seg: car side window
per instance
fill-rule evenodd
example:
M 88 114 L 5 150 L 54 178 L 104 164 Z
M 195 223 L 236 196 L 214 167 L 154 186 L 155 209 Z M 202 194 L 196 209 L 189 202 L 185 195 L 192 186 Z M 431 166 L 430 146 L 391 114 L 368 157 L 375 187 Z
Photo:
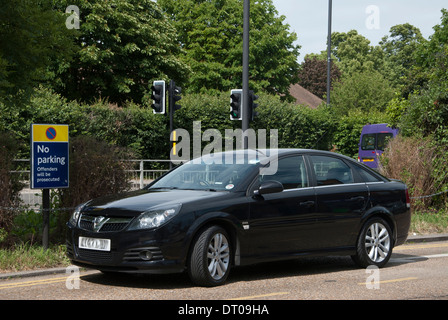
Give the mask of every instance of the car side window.
M 271 175 L 259 175 L 259 182 L 274 180 L 279 182 L 283 184 L 284 189 L 290 189 L 308 187 L 309 185 L 305 164 L 303 156 L 292 156 L 280 159 L 279 159 L 276 173 Z
M 341 160 L 333 157 L 325 156 L 310 156 L 311 161 L 317 181 L 317 185 L 320 186 L 352 183 L 354 182 L 353 175 L 350 167 Z

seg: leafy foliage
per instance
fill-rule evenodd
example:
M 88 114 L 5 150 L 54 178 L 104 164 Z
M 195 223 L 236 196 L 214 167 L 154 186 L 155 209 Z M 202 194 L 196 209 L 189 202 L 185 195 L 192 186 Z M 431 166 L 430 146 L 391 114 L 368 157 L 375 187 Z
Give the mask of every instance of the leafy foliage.
M 58 88 L 67 98 L 91 102 L 97 98 L 108 98 L 111 102 L 124 103 L 127 99 L 140 103 L 153 78 L 170 78 L 180 81 L 186 79 L 189 70 L 187 66 L 178 59 L 181 49 L 176 40 L 176 31 L 162 12 L 156 3 L 150 0 L 118 0 L 106 1 L 60 0 L 56 3 L 61 10 L 70 5 L 77 5 L 80 10 L 80 35 L 77 39 L 78 51 L 73 61 L 69 63 L 63 61 L 66 67 L 58 71 L 60 80 Z
M 392 26 L 389 31 L 390 35 L 383 37 L 380 43 L 380 45 L 385 55 L 385 62 L 388 72 L 384 76 L 395 85 L 401 85 L 405 82 L 405 78 L 408 73 L 408 71 L 415 63 L 415 59 L 414 54 L 422 44 L 426 42 L 418 28 L 408 23 Z
M 13 226 L 14 217 L 17 215 L 17 210 L 11 209 L 15 207 L 19 204 L 19 192 L 23 186 L 19 180 L 17 175 L 13 175 L 10 171 L 14 169 L 13 164 L 13 160 L 17 152 L 17 148 L 16 141 L 11 136 L 4 132 L 0 132 L 0 244 L 4 244 L 9 238 L 9 234 Z
M 355 30 L 351 30 L 347 33 L 337 32 L 332 33 L 332 54 L 336 57 L 338 66 L 344 76 L 348 76 L 357 73 L 376 70 L 380 70 L 384 69 L 383 52 L 379 46 L 370 46 L 370 41 Z
M 210 1 L 198 0 L 158 0 L 159 4 L 172 20 L 179 34 L 179 41 L 184 49 L 182 60 L 191 67 L 192 71 L 191 77 L 185 86 L 189 92 L 202 92 L 215 93 L 221 91 L 229 91 L 233 88 L 241 88 L 242 66 L 243 4 L 242 0 L 214 0 Z M 284 24 L 284 16 L 277 17 L 278 13 L 270 0 L 251 1 L 250 42 L 250 87 L 257 91 L 261 89 L 271 93 L 277 93 L 288 94 L 289 85 L 297 81 L 298 65 L 297 61 L 299 45 L 293 44 L 297 37 L 295 33 L 289 32 L 289 25 Z
M 357 109 L 368 113 L 373 110 L 384 111 L 387 104 L 393 97 L 394 93 L 389 82 L 377 71 L 366 71 L 362 72 L 356 72 L 349 76 L 343 76 L 339 82 L 335 84 L 331 97 L 331 103 L 335 110 L 336 114 L 341 115 L 345 115 L 351 110 Z
M 8 94 L 15 94 L 22 90 L 31 90 L 40 82 L 48 80 L 51 76 L 47 69 L 55 59 L 62 59 L 69 60 L 74 51 L 73 38 L 73 33 L 65 27 L 65 16 L 60 12 L 51 10 L 51 2 L 36 0 L 10 0 L 2 1 L 0 13 L 0 100 Z
M 323 99 L 326 95 L 327 85 L 327 62 L 317 56 L 311 56 L 309 57 L 305 57 L 305 59 L 301 66 L 299 73 L 299 78 L 298 83 L 303 87 L 317 96 Z M 340 79 L 341 73 L 336 63 L 332 63 L 330 73 L 331 85 L 331 89 L 333 88 L 335 83 Z

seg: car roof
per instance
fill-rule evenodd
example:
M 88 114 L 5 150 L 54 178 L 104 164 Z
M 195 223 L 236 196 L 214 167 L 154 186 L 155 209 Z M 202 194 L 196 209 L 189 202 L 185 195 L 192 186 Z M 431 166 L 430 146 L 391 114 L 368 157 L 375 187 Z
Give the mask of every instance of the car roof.
M 256 149 L 256 151 L 266 156 L 285 155 L 289 154 L 300 153 L 305 154 L 303 153 L 311 154 L 316 153 L 314 154 L 329 155 L 334 156 L 334 155 L 345 158 L 346 159 L 355 160 L 347 156 L 337 153 L 329 151 L 313 149 L 291 148 L 279 148 L 277 149 Z
M 274 148 L 270 149 L 240 149 L 220 152 L 224 154 L 229 154 L 229 153 L 237 155 L 247 154 L 251 154 L 255 155 L 259 158 L 269 158 L 278 156 L 282 156 L 292 154 L 312 154 L 321 155 L 336 156 L 344 159 L 349 161 L 356 162 L 354 159 L 349 157 L 342 154 L 337 153 L 329 151 L 313 149 L 295 148 Z

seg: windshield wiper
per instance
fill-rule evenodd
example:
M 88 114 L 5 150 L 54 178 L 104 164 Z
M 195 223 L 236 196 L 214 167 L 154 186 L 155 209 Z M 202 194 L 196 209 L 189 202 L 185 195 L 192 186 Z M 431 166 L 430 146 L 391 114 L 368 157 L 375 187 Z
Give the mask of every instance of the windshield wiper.
M 148 188 L 148 190 L 171 190 L 175 189 L 182 190 L 187 190 L 202 191 L 206 191 L 215 192 L 219 191 L 219 190 L 212 188 L 184 188 L 174 187 L 170 186 L 172 187 L 156 187 Z
M 169 190 L 176 189 L 180 189 L 177 187 L 150 187 L 149 190 L 156 190 L 165 189 Z

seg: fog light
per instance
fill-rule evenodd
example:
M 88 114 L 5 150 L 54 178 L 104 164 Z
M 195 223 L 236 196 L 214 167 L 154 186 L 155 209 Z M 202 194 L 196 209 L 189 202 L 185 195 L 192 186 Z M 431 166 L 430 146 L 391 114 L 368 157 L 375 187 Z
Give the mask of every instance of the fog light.
M 153 255 L 150 251 L 146 250 L 139 252 L 139 256 L 142 260 L 146 260 L 147 261 L 152 259 Z

